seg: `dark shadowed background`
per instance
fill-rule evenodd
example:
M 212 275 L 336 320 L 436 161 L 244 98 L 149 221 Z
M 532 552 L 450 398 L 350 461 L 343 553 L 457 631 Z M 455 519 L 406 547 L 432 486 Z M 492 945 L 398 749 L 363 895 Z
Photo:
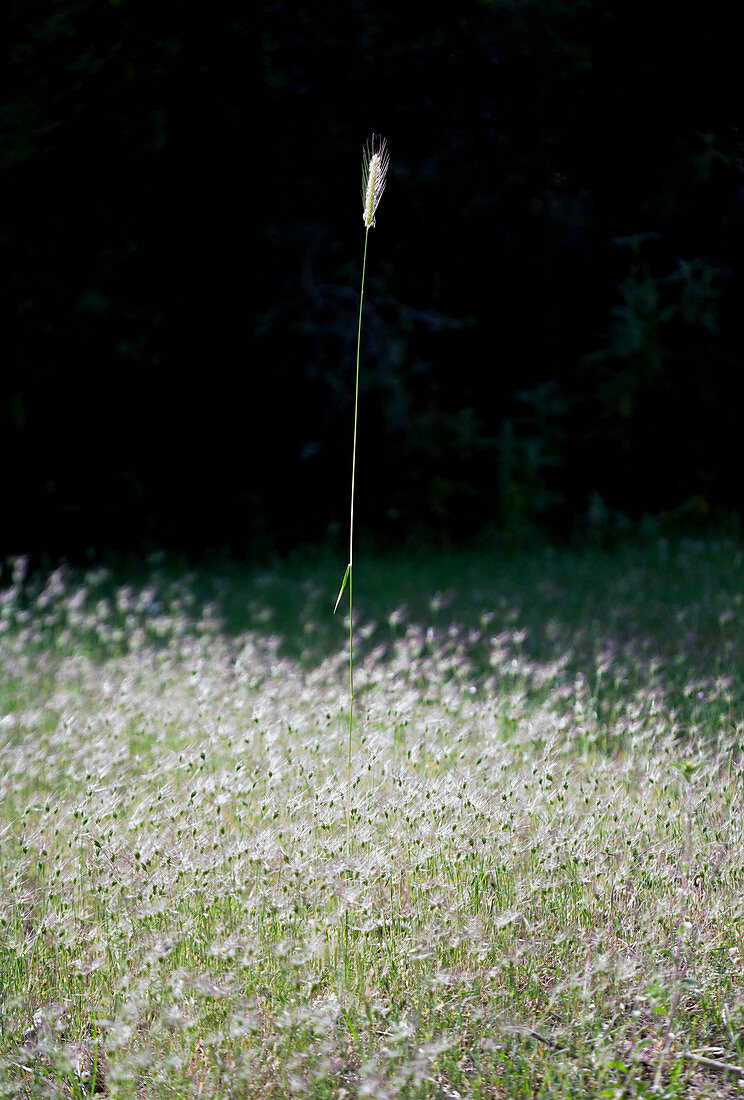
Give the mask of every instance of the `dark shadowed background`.
M 449 5 L 444 15 L 390 3 L 135 3 L 130 0 L 19 0 L 6 7 L 2 91 L 2 286 L 5 314 L 0 400 L 3 483 L 1 550 L 76 555 L 91 551 L 222 548 L 241 554 L 330 539 L 343 548 L 347 519 L 356 323 L 363 237 L 360 191 L 362 146 L 372 131 L 386 135 L 392 156 L 388 187 L 370 238 L 362 356 L 357 493 L 359 535 L 397 543 L 541 534 L 558 537 L 640 521 L 701 523 L 742 512 L 741 440 L 744 201 L 737 5 L 713 1 L 688 15 L 620 0 L 495 0 Z

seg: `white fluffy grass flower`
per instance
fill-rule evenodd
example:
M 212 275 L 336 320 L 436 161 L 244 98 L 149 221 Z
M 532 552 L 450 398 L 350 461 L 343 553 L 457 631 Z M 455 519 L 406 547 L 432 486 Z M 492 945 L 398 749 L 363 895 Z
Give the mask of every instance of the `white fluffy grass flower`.
M 375 214 L 384 190 L 389 164 L 389 155 L 386 140 L 378 135 L 372 135 L 364 150 L 363 155 L 362 193 L 363 203 L 363 219 L 366 229 L 375 226 Z

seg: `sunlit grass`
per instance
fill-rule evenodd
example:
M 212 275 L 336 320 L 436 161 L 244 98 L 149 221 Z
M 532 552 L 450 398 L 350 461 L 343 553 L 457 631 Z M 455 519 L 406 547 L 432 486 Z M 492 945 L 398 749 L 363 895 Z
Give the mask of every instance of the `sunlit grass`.
M 126 577 L 99 570 L 24 579 L 21 562 L 0 597 L 0 1096 L 64 1095 L 269 1097 L 734 1096 L 744 1082 L 744 944 L 742 548 L 734 543 L 657 543 L 609 555 L 541 552 L 517 559 L 457 555 L 357 564 L 355 704 L 359 718 L 351 797 L 351 847 L 346 826 L 348 626 L 328 614 L 332 570 L 325 560 L 297 560 L 272 570 L 171 572 L 162 563 Z
M 362 182 L 363 220 L 365 227 L 365 239 L 363 257 L 358 321 L 354 399 L 349 538 L 349 558 L 334 608 L 335 614 L 347 585 L 349 592 L 349 684 L 348 723 L 347 795 L 347 834 L 351 833 L 351 794 L 354 715 L 354 627 L 353 592 L 354 521 L 359 393 L 360 359 L 366 264 L 369 229 L 376 225 L 375 215 L 385 189 L 389 162 L 389 155 L 385 139 L 377 135 L 372 135 L 364 149 L 362 161 Z

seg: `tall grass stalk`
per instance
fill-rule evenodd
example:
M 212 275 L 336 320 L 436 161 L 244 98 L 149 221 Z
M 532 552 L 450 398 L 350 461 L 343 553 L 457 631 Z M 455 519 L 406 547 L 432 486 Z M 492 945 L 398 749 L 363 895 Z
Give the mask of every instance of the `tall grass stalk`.
M 348 750 L 347 795 L 347 836 L 351 836 L 351 778 L 353 734 L 354 691 L 353 604 L 353 550 L 355 485 L 361 336 L 367 249 L 369 229 L 375 226 L 375 216 L 385 186 L 389 162 L 389 155 L 385 139 L 374 133 L 363 150 L 362 165 L 362 185 L 363 219 L 365 230 L 363 261 L 358 322 L 355 385 L 349 541 L 349 559 L 334 609 L 335 614 L 347 584 L 349 589 L 349 688 L 350 692 Z

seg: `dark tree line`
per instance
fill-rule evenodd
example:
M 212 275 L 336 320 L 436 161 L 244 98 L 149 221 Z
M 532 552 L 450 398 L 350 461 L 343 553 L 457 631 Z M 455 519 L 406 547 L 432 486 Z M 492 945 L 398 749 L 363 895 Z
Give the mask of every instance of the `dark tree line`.
M 346 519 L 352 391 L 362 236 L 360 147 L 372 131 L 385 133 L 393 156 L 388 188 L 370 242 L 363 352 L 358 486 L 360 519 L 370 533 L 396 540 L 467 537 L 482 531 L 563 533 L 642 514 L 700 517 L 742 511 L 738 416 L 742 401 L 742 223 L 744 209 L 735 6 L 716 2 L 684 17 L 612 0 L 493 0 L 456 6 L 423 24 L 402 5 L 336 2 L 304 8 L 274 0 L 192 7 L 181 0 L 145 5 L 125 0 L 18 0 L 6 9 L 2 123 L 4 350 L 0 387 L 1 445 L 5 474 L 2 549 L 72 553 L 110 547 L 279 547 L 340 532 Z

